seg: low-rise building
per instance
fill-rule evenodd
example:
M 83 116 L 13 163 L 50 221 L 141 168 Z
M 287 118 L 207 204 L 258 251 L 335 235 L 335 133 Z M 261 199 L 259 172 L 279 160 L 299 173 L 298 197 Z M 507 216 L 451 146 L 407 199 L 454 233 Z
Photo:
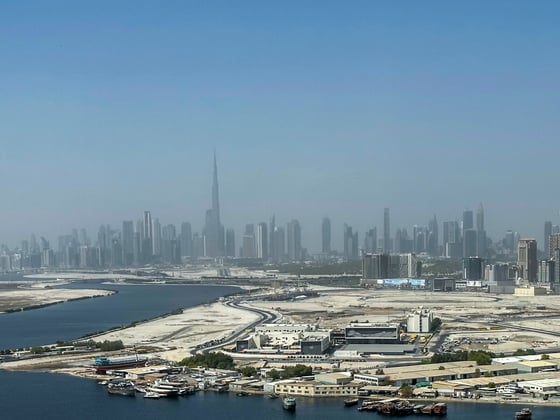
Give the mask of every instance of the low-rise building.
M 274 388 L 276 394 L 288 394 L 294 396 L 323 397 L 336 397 L 357 396 L 361 384 L 353 381 L 343 384 L 329 384 L 320 382 L 316 380 L 310 381 L 297 381 L 277 383 Z

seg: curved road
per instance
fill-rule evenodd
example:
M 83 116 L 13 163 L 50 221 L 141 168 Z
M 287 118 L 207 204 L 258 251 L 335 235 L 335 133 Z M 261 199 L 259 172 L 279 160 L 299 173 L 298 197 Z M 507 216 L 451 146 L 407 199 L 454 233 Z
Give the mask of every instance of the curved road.
M 236 331 L 225 339 L 221 340 L 217 343 L 206 346 L 206 345 L 192 350 L 190 354 L 205 353 L 225 346 L 231 344 L 237 340 L 240 336 L 244 335 L 246 330 L 255 328 L 258 325 L 264 323 L 271 323 L 277 320 L 279 317 L 275 312 L 243 306 L 234 300 L 224 302 L 224 305 L 237 309 L 252 312 L 260 316 L 257 320 L 246 326 L 239 326 Z

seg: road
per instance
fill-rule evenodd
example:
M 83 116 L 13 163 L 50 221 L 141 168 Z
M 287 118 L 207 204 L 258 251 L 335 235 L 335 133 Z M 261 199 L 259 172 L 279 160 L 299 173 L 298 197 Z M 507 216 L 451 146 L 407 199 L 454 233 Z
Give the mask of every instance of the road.
M 261 323 L 273 323 L 279 318 L 278 314 L 274 312 L 261 309 L 258 309 L 242 305 L 235 300 L 228 300 L 223 304 L 232 308 L 253 312 L 259 316 L 257 320 L 248 325 L 240 326 L 228 337 L 216 343 L 210 343 L 192 350 L 190 354 L 202 353 L 206 353 L 234 343 L 240 336 L 245 335 L 247 330 L 251 330 Z

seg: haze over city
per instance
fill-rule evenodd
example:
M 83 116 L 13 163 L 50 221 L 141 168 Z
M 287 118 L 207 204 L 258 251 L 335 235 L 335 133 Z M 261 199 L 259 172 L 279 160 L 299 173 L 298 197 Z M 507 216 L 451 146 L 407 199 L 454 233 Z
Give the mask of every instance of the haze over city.
M 293 219 L 301 220 L 303 245 L 313 252 L 320 251 L 321 218 L 331 217 L 334 248 L 341 249 L 344 222 L 361 232 L 383 224 L 383 208 L 390 207 L 392 236 L 396 228 L 424 224 L 436 213 L 439 221 L 461 220 L 463 210 L 484 205 L 488 235 L 497 241 L 510 229 L 541 240 L 544 220 L 560 223 L 555 179 L 550 174 L 559 153 L 557 108 L 559 103 L 558 4 L 540 1 L 538 9 L 520 2 L 470 2 L 463 4 L 395 4 L 372 2 L 273 3 L 243 2 L 165 3 L 131 2 L 78 5 L 62 2 L 23 4 L 11 2 L 2 4 L 0 16 L 2 67 L 0 112 L 2 116 L 0 167 L 4 197 L 0 211 L 0 242 L 15 246 L 32 233 L 55 241 L 57 236 L 85 226 L 93 237 L 101 223 L 119 227 L 123 220 L 137 220 L 148 209 L 164 223 L 191 222 L 195 231 L 203 230 L 205 210 L 211 205 L 212 155 L 216 150 L 220 173 L 221 220 L 240 236 L 246 223 L 268 222 L 273 213 L 282 225 Z

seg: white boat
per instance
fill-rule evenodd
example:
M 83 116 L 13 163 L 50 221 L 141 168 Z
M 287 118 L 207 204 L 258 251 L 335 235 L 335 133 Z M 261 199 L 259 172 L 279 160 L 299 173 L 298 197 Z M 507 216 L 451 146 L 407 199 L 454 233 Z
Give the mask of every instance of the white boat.
M 161 395 L 156 392 L 147 392 L 144 394 L 144 398 L 146 398 L 159 399 Z
M 296 409 L 296 402 L 295 398 L 288 396 L 287 396 L 283 398 L 282 403 L 284 409 L 292 411 Z

